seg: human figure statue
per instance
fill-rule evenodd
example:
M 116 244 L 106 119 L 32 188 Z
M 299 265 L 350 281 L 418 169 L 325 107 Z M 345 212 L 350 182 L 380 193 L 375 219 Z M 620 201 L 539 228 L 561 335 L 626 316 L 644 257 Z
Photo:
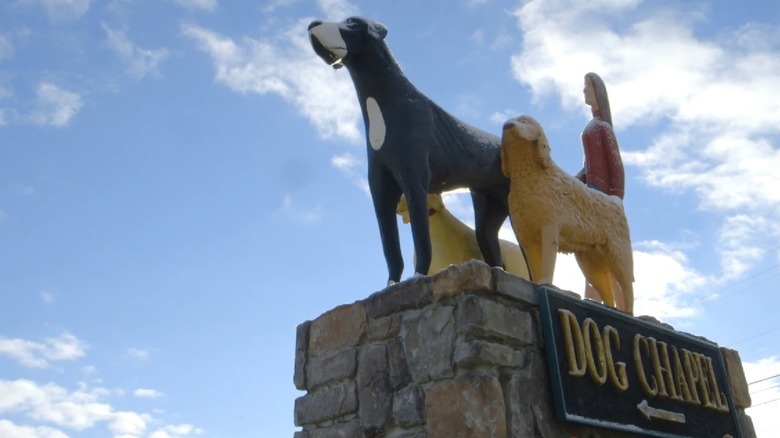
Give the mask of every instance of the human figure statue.
M 617 140 L 613 130 L 611 111 L 606 87 L 602 79 L 596 73 L 590 72 L 584 76 L 584 102 L 591 107 L 592 119 L 583 130 L 581 135 L 584 152 L 584 166 L 575 177 L 591 188 L 612 196 L 617 196 L 622 200 L 624 196 L 625 178 L 624 169 Z M 615 301 L 618 308 L 624 308 L 623 293 L 613 275 L 610 275 Z M 586 281 L 585 298 L 601 301 L 599 294 L 595 288 Z

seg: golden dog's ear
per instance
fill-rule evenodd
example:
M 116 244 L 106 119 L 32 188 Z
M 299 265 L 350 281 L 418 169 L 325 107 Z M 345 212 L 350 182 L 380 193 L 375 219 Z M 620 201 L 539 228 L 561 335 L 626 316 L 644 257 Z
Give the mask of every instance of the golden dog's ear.
M 501 151 L 501 166 L 502 172 L 505 176 L 509 178 L 510 176 L 510 171 L 509 173 L 510 167 L 508 161 L 508 153 L 506 153 L 506 146 L 504 146 L 504 142 L 502 140 Z
M 539 157 L 540 164 L 546 169 L 551 167 L 552 163 L 551 152 L 551 148 L 548 140 L 546 136 L 540 126 L 537 142 L 537 153 Z

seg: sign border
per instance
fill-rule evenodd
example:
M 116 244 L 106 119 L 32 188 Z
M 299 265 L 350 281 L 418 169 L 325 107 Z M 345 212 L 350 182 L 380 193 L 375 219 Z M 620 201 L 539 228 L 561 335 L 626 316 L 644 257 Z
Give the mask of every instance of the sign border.
M 737 438 L 744 438 L 734 402 L 726 367 L 718 344 L 689 334 L 680 332 L 630 316 L 615 309 L 576 296 L 571 292 L 562 291 L 548 285 L 539 285 L 537 290 L 543 329 L 544 340 L 553 393 L 556 415 L 559 420 L 583 424 L 598 427 L 618 430 L 663 438 L 692 438 L 688 436 L 675 434 L 651 429 L 646 429 L 635 425 L 615 423 L 568 413 L 564 396 L 563 381 L 558 364 L 560 356 L 556 347 L 558 344 L 554 338 L 553 320 L 549 298 L 552 295 L 572 304 L 592 309 L 597 312 L 628 322 L 634 325 L 663 333 L 672 337 L 682 338 L 689 342 L 717 350 L 716 360 L 718 369 L 723 373 L 725 387 L 723 391 L 726 395 L 730 411 L 730 415 L 736 428 Z

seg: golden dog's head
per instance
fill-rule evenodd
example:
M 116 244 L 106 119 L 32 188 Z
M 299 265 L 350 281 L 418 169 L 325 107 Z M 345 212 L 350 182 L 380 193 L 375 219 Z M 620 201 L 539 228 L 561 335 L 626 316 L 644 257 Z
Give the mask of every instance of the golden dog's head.
M 441 194 L 428 194 L 427 199 L 429 209 L 428 212 L 430 216 L 440 212 L 445 208 Z M 407 224 L 411 222 L 406 198 L 403 194 L 397 206 L 397 214 L 402 216 L 403 223 Z
M 503 125 L 502 144 L 502 168 L 504 168 L 504 173 L 508 176 L 507 150 L 514 148 L 527 148 L 520 151 L 522 155 L 544 168 L 548 168 L 552 164 L 551 157 L 551 148 L 548 140 L 540 123 L 530 116 L 524 115 L 509 120 Z

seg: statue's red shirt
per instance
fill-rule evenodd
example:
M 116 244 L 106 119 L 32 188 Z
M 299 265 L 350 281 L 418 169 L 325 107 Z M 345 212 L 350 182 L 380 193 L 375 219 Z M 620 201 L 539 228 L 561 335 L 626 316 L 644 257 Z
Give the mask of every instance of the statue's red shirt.
M 618 196 L 622 199 L 624 195 L 624 169 L 617 140 L 610 124 L 595 116 L 582 132 L 582 142 L 584 150 L 584 168 L 577 174 L 577 178 L 588 185 L 592 185 L 608 195 Z

